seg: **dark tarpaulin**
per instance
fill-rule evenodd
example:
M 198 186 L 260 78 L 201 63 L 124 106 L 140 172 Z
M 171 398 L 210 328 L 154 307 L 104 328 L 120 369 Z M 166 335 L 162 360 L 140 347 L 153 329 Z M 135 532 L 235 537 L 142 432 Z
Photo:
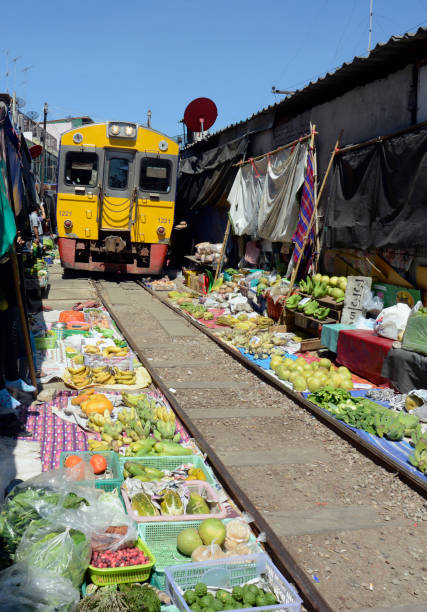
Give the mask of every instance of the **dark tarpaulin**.
M 328 247 L 338 247 L 349 246 L 360 249 L 390 247 L 409 248 L 424 247 L 426 243 L 427 229 L 427 126 L 419 129 L 345 153 L 336 156 L 325 224 L 327 228 L 326 243 Z
M 229 192 L 238 169 L 232 166 L 242 158 L 246 151 L 248 141 L 247 136 L 239 139 L 196 155 L 181 159 L 179 168 L 177 198 L 177 209 L 182 216 L 187 210 L 216 205 L 220 202 L 223 196 Z

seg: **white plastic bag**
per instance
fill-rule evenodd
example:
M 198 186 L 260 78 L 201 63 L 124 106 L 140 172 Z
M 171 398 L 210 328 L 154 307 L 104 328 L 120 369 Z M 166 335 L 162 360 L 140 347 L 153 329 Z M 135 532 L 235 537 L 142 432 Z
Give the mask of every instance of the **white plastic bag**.
M 46 519 L 42 519 L 37 521 L 33 521 L 26 530 L 17 548 L 15 558 L 16 562 L 25 562 L 32 566 L 51 571 L 71 581 L 74 587 L 79 588 L 83 581 L 84 575 L 90 562 L 91 554 L 91 546 L 90 539 L 83 532 L 61 526 Z
M 380 313 L 375 322 L 374 329 L 378 335 L 395 340 L 401 340 L 403 335 L 411 310 L 407 304 L 399 303 L 391 307 L 386 308 Z
M 79 589 L 74 588 L 69 580 L 48 570 L 30 566 L 24 563 L 18 563 L 0 572 L 0 612 L 48 612 L 69 612 L 76 606 L 80 599 Z

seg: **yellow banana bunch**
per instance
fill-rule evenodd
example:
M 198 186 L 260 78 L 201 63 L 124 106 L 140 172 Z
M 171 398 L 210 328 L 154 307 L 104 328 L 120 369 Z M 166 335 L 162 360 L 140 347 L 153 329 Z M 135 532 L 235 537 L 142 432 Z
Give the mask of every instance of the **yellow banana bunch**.
M 175 421 L 175 417 L 174 413 L 165 406 L 161 405 L 162 406 L 156 406 L 155 412 L 155 416 L 157 420 L 160 420 L 166 422 L 174 423 Z
M 104 450 L 104 451 L 109 449 L 109 444 L 107 443 L 109 442 L 90 439 L 88 441 L 88 446 L 90 451 L 100 451 Z

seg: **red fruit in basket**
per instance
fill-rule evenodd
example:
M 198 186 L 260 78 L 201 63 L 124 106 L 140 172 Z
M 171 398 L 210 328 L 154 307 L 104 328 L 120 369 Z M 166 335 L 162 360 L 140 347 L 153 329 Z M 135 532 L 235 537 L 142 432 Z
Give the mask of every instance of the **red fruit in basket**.
M 90 460 L 90 463 L 92 467 L 95 474 L 101 474 L 105 472 L 107 468 L 107 462 L 106 458 L 102 455 L 98 454 L 93 454 Z

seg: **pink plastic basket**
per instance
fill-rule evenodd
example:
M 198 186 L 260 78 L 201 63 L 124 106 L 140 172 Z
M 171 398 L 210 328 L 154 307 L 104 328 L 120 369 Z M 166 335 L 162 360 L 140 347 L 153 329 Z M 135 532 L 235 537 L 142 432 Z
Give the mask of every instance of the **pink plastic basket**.
M 213 511 L 209 514 L 196 514 L 146 516 L 141 516 L 131 508 L 131 501 L 124 489 L 121 490 L 128 515 L 136 522 L 155 522 L 178 521 L 201 521 L 210 518 L 217 518 L 222 519 L 226 517 L 227 511 L 223 504 L 219 500 L 216 491 L 207 482 L 192 480 L 185 483 L 188 487 L 190 491 L 197 493 L 203 496 L 211 505 L 214 504 Z

